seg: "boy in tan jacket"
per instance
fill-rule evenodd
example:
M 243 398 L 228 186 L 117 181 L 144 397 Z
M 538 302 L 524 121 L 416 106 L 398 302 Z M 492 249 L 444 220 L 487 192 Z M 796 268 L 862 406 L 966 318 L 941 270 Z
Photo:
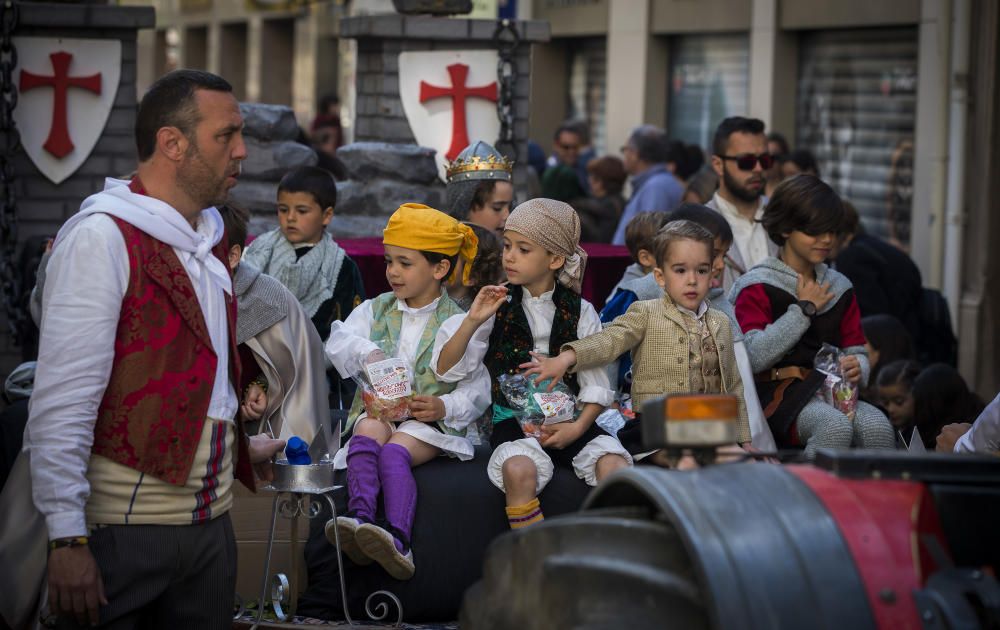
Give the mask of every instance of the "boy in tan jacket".
M 535 357 L 538 363 L 525 372 L 539 375 L 539 380 L 550 378 L 555 382 L 568 371 L 574 372 L 609 363 L 626 351 L 632 351 L 633 365 L 632 395 L 635 410 L 639 410 L 645 401 L 669 393 L 734 394 L 739 402 L 738 440 L 741 446 L 749 446 L 751 435 L 743 393 L 743 385 L 736 362 L 731 324 L 725 314 L 710 307 L 706 298 L 711 284 L 714 237 L 704 228 L 694 222 L 683 220 L 668 223 L 658 234 L 654 242 L 656 253 L 655 279 L 665 292 L 664 298 L 634 302 L 624 314 L 594 335 L 563 345 L 559 355 L 551 358 Z M 634 453 L 640 450 L 639 422 L 632 422 L 619 433 L 619 440 Z

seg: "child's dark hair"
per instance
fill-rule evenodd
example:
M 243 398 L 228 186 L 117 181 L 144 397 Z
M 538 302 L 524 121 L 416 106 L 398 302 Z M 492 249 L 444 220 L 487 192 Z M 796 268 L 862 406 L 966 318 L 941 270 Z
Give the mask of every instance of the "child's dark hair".
M 486 207 L 489 199 L 496 187 L 497 180 L 482 180 L 477 186 L 473 195 L 470 209 Z
M 279 183 L 277 192 L 300 193 L 307 193 L 311 195 L 320 207 L 321 211 L 335 207 L 337 198 L 336 181 L 332 173 L 322 168 L 311 166 L 303 166 L 290 171 L 283 176 Z
M 899 385 L 905 386 L 907 389 L 912 390 L 913 384 L 921 369 L 920 364 L 913 360 L 899 359 L 888 363 L 878 371 L 877 377 L 874 380 L 877 386 L 884 387 Z
M 447 260 L 450 264 L 448 273 L 441 281 L 442 283 L 448 281 L 455 271 L 458 258 L 458 254 L 449 256 L 441 253 L 418 250 L 431 265 L 436 265 L 442 261 Z
M 702 243 L 707 246 L 709 259 L 711 261 L 715 254 L 714 249 L 714 236 L 705 228 L 696 222 L 688 220 L 677 220 L 666 223 L 656 235 L 654 239 L 655 254 L 657 265 L 661 270 L 665 268 L 666 260 L 669 252 L 669 248 L 672 243 L 683 240 L 690 240 Z
M 936 363 L 925 367 L 914 380 L 912 389 L 914 404 L 914 421 L 927 450 L 934 450 L 937 435 L 945 425 L 953 423 L 973 422 L 983 410 L 985 404 L 975 393 L 970 392 L 964 380 L 955 368 L 943 363 Z
M 465 223 L 471 228 L 478 238 L 477 254 L 471 265 L 470 274 L 470 294 L 475 297 L 484 286 L 498 283 L 502 275 L 502 242 L 495 232 L 478 225 L 470 223 Z
M 634 262 L 638 262 L 638 255 L 640 250 L 645 250 L 655 255 L 654 248 L 654 239 L 658 231 L 665 225 L 669 218 L 669 213 L 661 211 L 641 213 L 632 218 L 626 226 L 625 231 L 625 243 Z
M 727 220 L 718 212 L 700 204 L 692 203 L 684 203 L 668 215 L 670 222 L 682 220 L 692 221 L 703 227 L 711 233 L 714 239 L 719 239 L 724 247 L 732 244 L 734 240 L 732 230 Z
M 869 344 L 879 352 L 879 359 L 873 370 L 872 379 L 876 377 L 881 367 L 897 360 L 904 359 L 911 359 L 915 357 L 912 339 L 902 322 L 892 315 L 884 314 L 877 314 L 861 318 L 861 322 L 864 334 Z
M 245 249 L 248 230 L 249 211 L 239 206 L 228 203 L 218 208 L 223 220 L 224 228 L 229 248 L 238 245 Z
M 794 231 L 798 231 L 814 236 L 830 233 L 841 234 L 845 224 L 845 211 L 841 199 L 832 188 L 817 177 L 803 174 L 786 179 L 778 185 L 765 210 L 761 221 L 771 240 L 779 246 L 783 246 L 786 240 L 786 235 Z

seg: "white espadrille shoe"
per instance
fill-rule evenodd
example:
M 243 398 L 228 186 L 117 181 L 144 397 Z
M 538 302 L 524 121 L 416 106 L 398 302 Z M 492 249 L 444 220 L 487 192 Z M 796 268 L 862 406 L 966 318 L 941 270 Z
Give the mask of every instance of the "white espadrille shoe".
M 335 527 L 340 543 L 340 551 L 356 564 L 362 566 L 371 564 L 373 560 L 364 553 L 357 543 L 356 534 L 362 522 L 352 517 L 346 516 L 339 516 L 335 519 L 329 520 L 325 527 L 325 536 L 331 544 L 336 545 Z
M 383 567 L 389 575 L 398 580 L 408 580 L 414 575 L 415 569 L 411 550 L 407 550 L 405 554 L 400 553 L 396 547 L 393 535 L 375 524 L 361 524 L 357 529 L 355 538 L 363 553 Z

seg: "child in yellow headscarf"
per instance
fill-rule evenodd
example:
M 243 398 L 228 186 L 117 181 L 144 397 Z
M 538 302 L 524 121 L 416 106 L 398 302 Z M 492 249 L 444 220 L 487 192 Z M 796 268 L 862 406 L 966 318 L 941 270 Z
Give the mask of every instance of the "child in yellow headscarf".
M 366 415 L 359 390 L 348 418 L 348 433 L 354 432 L 345 450 L 349 499 L 348 514 L 326 524 L 327 538 L 334 541 L 334 528 L 338 529 L 342 550 L 354 563 L 367 564 L 374 560 L 396 579 L 409 579 L 415 571 L 409 544 L 416 500 L 416 486 L 411 469 L 443 453 L 464 461 L 473 458 L 473 447 L 466 428 L 484 413 L 490 402 L 490 381 L 485 367 L 464 375 L 442 374 L 439 378 L 431 367 L 432 352 L 445 344 L 448 335 L 438 330 L 449 317 L 463 312 L 443 288 L 462 258 L 467 273 L 477 252 L 477 238 L 470 227 L 443 213 L 421 204 L 403 204 L 390 218 L 384 232 L 386 276 L 392 290 L 359 305 L 344 322 L 334 322 L 324 350 L 343 378 L 386 356 L 402 359 L 410 368 L 412 395 L 409 405 L 410 419 L 393 423 Z M 383 494 L 385 522 L 375 525 L 377 496 Z

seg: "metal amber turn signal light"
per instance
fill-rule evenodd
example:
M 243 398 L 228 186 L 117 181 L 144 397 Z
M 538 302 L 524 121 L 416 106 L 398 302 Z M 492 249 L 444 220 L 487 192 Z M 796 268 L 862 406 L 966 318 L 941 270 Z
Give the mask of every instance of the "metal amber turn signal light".
M 666 448 L 712 448 L 737 442 L 738 401 L 735 395 L 721 394 L 673 394 L 648 401 L 642 406 L 641 427 L 644 447 L 649 449 Z

